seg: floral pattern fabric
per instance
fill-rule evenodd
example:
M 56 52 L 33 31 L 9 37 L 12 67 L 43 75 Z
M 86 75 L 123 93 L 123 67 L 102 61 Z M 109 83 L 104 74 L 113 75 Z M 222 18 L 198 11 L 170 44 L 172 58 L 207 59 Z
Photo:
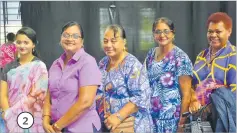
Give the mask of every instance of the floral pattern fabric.
M 10 107 L 5 112 L 5 119 L 6 125 L 8 132 L 17 133 L 29 132 L 32 133 L 39 133 L 44 132 L 42 124 L 43 104 L 44 99 L 46 95 L 48 86 L 48 74 L 47 69 L 45 64 L 37 58 L 35 57 L 32 61 L 32 62 L 22 65 L 19 64 L 18 59 L 15 61 L 7 65 L 3 70 L 3 75 L 2 80 L 7 82 L 8 86 L 9 105 Z M 28 112 L 32 114 L 34 119 L 34 123 L 32 127 L 28 129 L 23 129 L 18 126 L 16 119 L 18 115 L 23 112 Z
M 16 48 L 15 44 L 3 44 L 0 48 L 0 68 L 4 68 L 6 64 L 7 64 L 13 61 L 15 57 L 14 57 L 16 52 Z
M 104 116 L 105 112 L 111 114 L 118 112 L 121 108 L 129 102 L 136 104 L 139 109 L 137 113 L 132 114 L 135 118 L 135 124 L 134 126 L 135 132 L 151 133 L 152 121 L 149 111 L 150 103 L 150 97 L 151 91 L 149 86 L 149 82 L 146 74 L 142 65 L 137 59 L 137 58 L 130 54 L 128 54 L 120 65 L 117 69 L 110 70 L 109 72 L 106 71 L 109 61 L 109 57 L 105 57 L 99 62 L 99 67 L 102 73 L 102 84 L 99 88 L 97 92 L 97 110 L 102 122 L 104 122 Z
M 180 117 L 181 103 L 181 92 L 178 77 L 184 75 L 188 75 L 192 76 L 192 64 L 189 58 L 186 53 L 176 46 L 161 60 L 156 62 L 155 54 L 156 48 L 152 48 L 148 53 L 144 64 L 147 68 L 148 76 L 151 88 L 152 88 L 151 103 L 151 113 L 154 125 L 154 132 L 160 132 L 158 133 L 169 132 L 176 132 L 178 123 Z

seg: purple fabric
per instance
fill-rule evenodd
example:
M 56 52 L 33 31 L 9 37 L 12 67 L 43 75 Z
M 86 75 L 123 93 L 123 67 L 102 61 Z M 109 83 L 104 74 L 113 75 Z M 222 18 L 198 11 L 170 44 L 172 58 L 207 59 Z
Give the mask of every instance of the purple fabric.
M 65 67 L 63 60 L 65 57 L 65 52 L 61 57 L 54 61 L 49 71 L 49 88 L 51 99 L 52 104 L 51 109 L 52 121 L 56 121 L 62 117 L 78 99 L 79 95 L 79 88 L 84 86 L 97 85 L 101 85 L 101 74 L 95 60 L 92 56 L 85 52 L 83 48 L 76 52 L 72 58 Z M 96 111 L 95 106 L 95 102 L 89 109 L 77 120 L 71 124 L 66 127 L 69 132 L 93 132 L 93 124 L 98 130 L 101 128 L 101 124 L 100 119 Z

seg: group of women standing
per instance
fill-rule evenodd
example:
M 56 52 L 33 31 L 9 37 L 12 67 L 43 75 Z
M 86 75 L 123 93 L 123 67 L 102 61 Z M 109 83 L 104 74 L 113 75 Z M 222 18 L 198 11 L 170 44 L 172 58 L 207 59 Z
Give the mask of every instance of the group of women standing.
M 208 104 L 209 96 L 213 90 L 221 88 L 230 91 L 235 92 L 236 86 L 236 55 L 235 46 L 231 45 L 228 39 L 231 34 L 232 28 L 232 20 L 227 14 L 218 12 L 213 14 L 208 18 L 207 25 L 207 35 L 209 47 L 199 54 L 195 62 L 194 68 L 187 54 L 174 43 L 175 35 L 175 27 L 173 22 L 167 18 L 163 17 L 156 20 L 153 24 L 152 29 L 154 40 L 158 46 L 149 50 L 142 65 L 137 58 L 127 51 L 126 33 L 122 26 L 118 25 L 111 25 L 106 28 L 103 40 L 103 48 L 106 56 L 100 60 L 98 66 L 94 58 L 84 51 L 84 36 L 82 26 L 75 22 L 69 22 L 62 28 L 60 44 L 65 52 L 57 59 L 53 63 L 48 72 L 45 65 L 37 56 L 34 49 L 38 42 L 34 30 L 28 27 L 24 27 L 17 32 L 16 37 L 16 46 L 21 58 L 18 58 L 3 69 L 1 79 L 1 99 L 2 117 L 5 121 L 5 126 L 8 132 L 45 132 L 49 133 L 70 132 L 152 132 L 173 132 L 182 131 L 181 125 L 185 123 L 186 118 L 181 116 L 182 113 L 190 111 L 195 112 L 203 105 Z M 17 126 L 16 116 L 22 112 L 30 112 L 34 117 L 35 124 L 29 129 L 22 129 Z

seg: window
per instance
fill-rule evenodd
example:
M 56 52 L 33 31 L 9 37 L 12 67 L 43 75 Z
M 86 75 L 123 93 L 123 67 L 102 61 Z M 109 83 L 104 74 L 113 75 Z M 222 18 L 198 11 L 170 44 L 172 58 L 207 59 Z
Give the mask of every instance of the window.
M 141 27 L 139 31 L 139 42 L 140 50 L 147 50 L 154 46 L 154 44 L 152 32 L 152 26 L 153 22 L 155 19 L 155 9 L 149 8 L 144 8 L 140 10 L 140 16 L 141 20 L 140 27 Z
M 108 8 L 100 8 L 100 15 L 99 13 L 100 17 L 100 39 L 101 47 L 102 49 L 103 40 L 104 32 L 106 28 L 110 23 L 109 17 Z
M 20 2 L 18 1 L 1 1 L 0 4 L 1 9 L 0 20 L 0 35 L 1 33 L 0 40 L 0 44 L 6 43 L 4 42 L 8 40 L 5 38 L 8 33 L 12 32 L 16 34 L 16 33 L 22 26 L 20 13 L 19 15 L 19 8 Z M 4 15 L 4 11 L 3 13 L 4 9 L 5 10 L 5 14 Z M 4 20 L 6 24 L 4 26 Z M 4 3 L 5 7 L 3 5 Z

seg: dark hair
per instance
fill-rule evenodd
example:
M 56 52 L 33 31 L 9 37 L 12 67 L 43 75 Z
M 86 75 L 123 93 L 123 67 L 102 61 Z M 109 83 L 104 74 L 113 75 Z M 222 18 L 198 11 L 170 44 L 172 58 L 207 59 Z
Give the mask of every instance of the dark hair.
M 38 45 L 38 42 L 36 37 L 36 33 L 32 28 L 28 27 L 23 27 L 19 30 L 18 31 L 16 35 L 16 36 L 20 34 L 26 35 L 34 44 L 34 45 Z M 39 56 L 37 52 L 35 51 L 37 50 L 33 50 L 32 53 L 34 56 L 38 57 Z
M 156 19 L 153 24 L 152 28 L 152 32 L 154 32 L 156 27 L 158 23 L 163 23 L 167 24 L 170 29 L 171 31 L 172 29 L 172 31 L 175 35 L 175 30 L 174 23 L 169 19 L 165 17 L 161 17 L 161 18 Z
M 119 31 L 120 30 L 121 35 L 120 36 L 124 39 L 126 39 L 126 36 L 125 31 L 123 27 L 120 25 L 115 24 L 107 26 L 106 30 L 110 29 L 113 30 L 114 34 L 114 38 L 115 36 Z
M 7 34 L 7 40 L 13 42 L 15 41 L 15 34 L 11 32 Z
M 74 21 L 69 21 L 71 22 L 67 22 L 62 28 L 61 34 L 68 28 L 72 26 L 76 26 L 75 25 L 79 27 L 77 28 L 79 28 L 82 39 L 84 39 L 84 34 L 82 26 L 78 23 Z
M 126 36 L 124 28 L 120 25 L 114 24 L 112 25 L 107 26 L 105 31 L 107 31 L 109 29 L 113 31 L 114 33 L 114 37 L 116 37 L 116 35 L 119 31 L 120 33 L 120 37 L 123 37 L 121 38 L 126 39 Z M 125 50 L 128 51 L 128 49 L 125 43 Z
M 207 22 L 207 28 L 211 22 L 216 23 L 223 22 L 226 29 L 232 29 L 232 21 L 231 17 L 226 14 L 227 13 L 221 12 L 218 12 L 211 14 L 208 19 Z

